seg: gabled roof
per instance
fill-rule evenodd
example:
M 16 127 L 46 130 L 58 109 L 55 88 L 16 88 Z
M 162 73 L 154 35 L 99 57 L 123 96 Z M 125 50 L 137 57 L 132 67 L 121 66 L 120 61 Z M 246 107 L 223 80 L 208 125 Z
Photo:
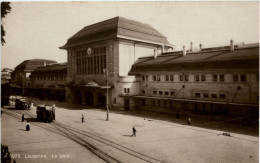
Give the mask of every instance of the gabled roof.
M 221 69 L 225 68 L 229 69 L 232 68 L 258 68 L 259 64 L 259 46 L 252 47 L 247 47 L 235 48 L 234 52 L 228 49 L 224 49 L 208 51 L 203 51 L 188 53 L 184 56 L 180 53 L 174 53 L 174 52 L 161 55 L 156 58 L 150 57 L 143 57 L 138 59 L 133 65 L 128 75 L 138 74 L 144 71 L 162 71 L 185 70 L 208 69 Z
M 44 65 L 44 63 L 49 64 L 53 63 L 57 63 L 56 61 L 43 59 L 33 59 L 29 60 L 26 60 L 21 63 L 17 66 L 15 67 L 15 71 L 32 71 Z
M 107 20 L 91 25 L 85 27 L 67 40 L 67 43 L 63 46 L 59 48 L 64 49 L 92 42 L 104 40 L 114 38 L 124 38 L 136 40 L 136 39 L 141 40 L 143 40 L 147 42 L 153 42 L 158 44 L 162 44 L 169 45 L 171 44 L 167 41 L 167 38 L 155 29 L 149 25 L 135 21 L 120 17 L 117 17 Z

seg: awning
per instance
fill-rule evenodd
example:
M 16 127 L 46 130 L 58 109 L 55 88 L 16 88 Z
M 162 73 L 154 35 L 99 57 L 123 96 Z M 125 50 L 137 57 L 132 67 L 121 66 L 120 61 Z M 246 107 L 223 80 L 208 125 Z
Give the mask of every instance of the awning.
M 198 100 L 189 99 L 173 98 L 162 97 L 152 96 L 145 96 L 137 95 L 133 95 L 129 97 L 137 98 L 153 99 L 162 100 L 178 101 L 189 102 L 205 103 L 216 104 L 231 105 L 249 106 L 260 106 L 258 105 L 253 104 L 239 103 L 229 103 L 225 101 L 214 101 Z M 128 98 L 129 96 L 129 95 L 127 96 Z

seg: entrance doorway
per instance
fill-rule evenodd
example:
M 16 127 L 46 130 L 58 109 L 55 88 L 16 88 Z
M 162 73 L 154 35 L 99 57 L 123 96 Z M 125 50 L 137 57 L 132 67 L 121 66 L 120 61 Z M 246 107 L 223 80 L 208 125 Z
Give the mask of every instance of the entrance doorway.
M 105 107 L 106 105 L 106 96 L 104 94 L 100 93 L 98 95 L 98 107 Z
M 86 105 L 93 106 L 93 103 L 94 99 L 93 95 L 90 91 L 86 91 L 85 95 L 86 101 Z
M 76 104 L 82 104 L 82 95 L 80 91 L 75 91 L 75 95 L 74 102 Z
M 125 110 L 129 110 L 130 108 L 130 100 L 128 99 L 124 99 L 124 108 Z

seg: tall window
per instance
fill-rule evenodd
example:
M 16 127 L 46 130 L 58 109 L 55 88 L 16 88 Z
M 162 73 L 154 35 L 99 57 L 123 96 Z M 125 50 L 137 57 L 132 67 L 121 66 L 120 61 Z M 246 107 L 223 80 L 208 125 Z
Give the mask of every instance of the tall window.
M 172 75 L 170 75 L 170 81 L 174 81 L 174 76 Z
M 200 81 L 199 75 L 197 75 L 199 74 L 195 75 L 195 80 L 196 82 Z
M 205 75 L 201 75 L 201 81 L 206 81 L 206 76 Z
M 224 74 L 221 74 L 219 75 L 220 79 L 221 82 L 225 81 Z
M 103 74 L 103 70 L 106 66 L 106 46 L 101 46 L 93 48 L 92 52 L 90 51 L 91 52 L 87 54 L 87 50 L 85 49 L 80 51 L 76 51 L 76 70 L 77 74 Z
M 246 82 L 246 75 L 245 74 L 241 74 L 240 77 L 240 81 L 242 82 Z
M 238 74 L 234 74 L 233 76 L 233 80 L 234 82 L 238 82 Z
M 219 75 L 215 74 L 213 76 L 213 81 L 218 81 L 218 76 Z
M 166 81 L 169 81 L 169 75 L 166 75 L 165 78 Z

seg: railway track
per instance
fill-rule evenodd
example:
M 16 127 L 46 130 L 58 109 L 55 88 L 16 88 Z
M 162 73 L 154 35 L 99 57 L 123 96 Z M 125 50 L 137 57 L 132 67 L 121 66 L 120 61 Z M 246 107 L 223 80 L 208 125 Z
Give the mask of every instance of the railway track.
M 132 162 L 143 162 L 156 163 L 163 162 L 161 161 L 149 156 L 136 151 L 107 139 L 89 132 L 72 127 L 58 122 L 54 122 L 47 124 L 45 123 L 31 122 L 32 124 L 63 136 L 79 144 L 90 151 L 97 156 L 102 159 L 106 162 L 113 163 L 125 162 L 124 158 L 126 158 L 132 160 L 136 160 Z M 34 118 L 37 116 L 35 115 L 29 111 L 25 110 L 21 111 L 17 114 L 13 113 L 9 113 L 11 112 L 6 110 L 3 112 L 7 114 L 14 117 L 20 119 L 21 115 L 24 114 L 30 117 L 30 118 Z M 117 158 L 112 156 L 115 155 L 115 152 L 110 153 L 110 154 L 103 151 L 92 144 L 99 144 L 102 146 L 106 146 L 114 151 L 116 150 L 117 156 L 120 154 L 120 159 Z M 93 143 L 88 143 L 91 142 Z

